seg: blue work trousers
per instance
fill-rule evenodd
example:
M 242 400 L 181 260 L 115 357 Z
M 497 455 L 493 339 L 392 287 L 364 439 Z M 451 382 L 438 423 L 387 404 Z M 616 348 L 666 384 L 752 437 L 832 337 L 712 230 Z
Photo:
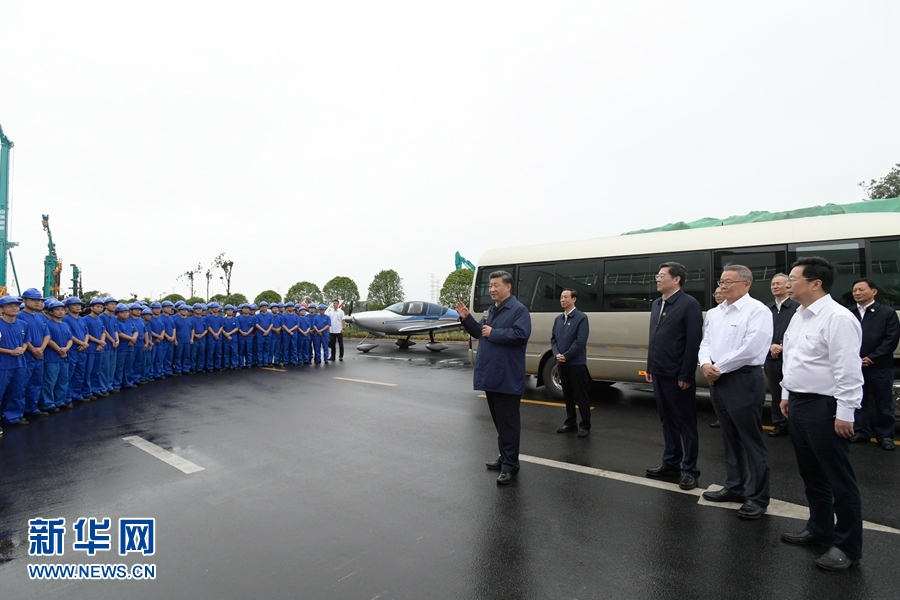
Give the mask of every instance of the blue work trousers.
M 113 388 L 113 380 L 115 375 L 117 356 L 117 348 L 113 348 L 111 344 L 108 344 L 102 354 L 103 360 L 101 367 L 101 391 L 108 392 Z
M 42 390 L 42 399 L 41 410 L 47 410 L 53 408 L 60 408 L 69 402 L 68 396 L 69 378 L 69 372 L 67 360 L 62 360 L 58 362 L 44 362 L 44 368 Z
M 25 413 L 30 414 L 38 412 L 41 398 L 43 377 L 43 359 L 38 360 L 33 357 L 30 352 L 26 351 L 25 355 L 26 359 L 25 374 Z
M 311 360 L 311 334 L 303 335 L 298 332 L 297 349 L 298 361 L 303 364 L 309 364 Z
M 187 341 L 179 341 L 177 345 L 174 345 L 173 356 L 173 372 L 176 374 L 187 374 L 191 369 L 191 351 L 192 345 Z
M 257 336 L 258 340 L 257 355 L 258 366 L 270 366 L 272 359 L 271 355 L 273 336 L 275 334 L 269 333 L 267 336 L 260 333 Z
M 102 385 L 102 369 L 105 352 L 88 352 L 86 357 L 85 370 L 85 389 L 82 397 L 86 397 L 99 394 L 103 390 Z
M 87 374 L 86 369 L 88 352 L 79 350 L 73 347 L 68 354 L 67 360 L 69 384 L 68 397 L 69 401 L 80 400 L 85 396 L 90 395 L 90 385 L 87 379 Z
M 208 370 L 221 369 L 222 365 L 222 347 L 224 336 L 221 336 L 217 339 L 208 334 L 206 338 L 207 342 L 206 349 L 206 367 Z
M 133 346 L 129 347 L 120 343 L 116 358 L 116 368 L 112 385 L 115 390 L 126 389 L 134 386 L 134 373 L 133 368 L 135 351 Z
M 191 359 L 194 371 L 200 372 L 206 369 L 206 356 L 205 352 L 206 348 L 206 337 L 198 339 L 195 339 L 191 350 Z
M 13 422 L 24 416 L 24 402 L 25 368 L 18 368 L 0 370 L 0 410 L 4 422 Z
M 223 351 L 223 359 L 222 366 L 227 369 L 239 368 L 239 334 L 233 334 L 230 340 L 223 337 L 222 341 Z

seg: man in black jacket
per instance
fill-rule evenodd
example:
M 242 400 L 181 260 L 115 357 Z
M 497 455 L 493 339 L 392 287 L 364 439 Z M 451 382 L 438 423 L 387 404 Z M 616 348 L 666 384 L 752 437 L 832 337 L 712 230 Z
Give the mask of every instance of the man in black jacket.
M 645 470 L 648 477 L 663 477 L 680 475 L 679 486 L 684 490 L 696 488 L 700 473 L 697 465 L 698 453 L 698 436 L 695 397 L 695 375 L 698 364 L 698 355 L 703 329 L 702 311 L 698 301 L 681 290 L 687 276 L 685 266 L 675 262 L 662 263 L 656 278 L 657 289 L 663 296 L 653 302 L 651 312 L 646 380 L 653 384 L 665 441 L 665 449 L 661 465 Z
M 860 350 L 861 364 L 864 380 L 862 403 L 860 408 L 855 411 L 854 434 L 850 439 L 851 443 L 869 441 L 873 429 L 876 438 L 883 449 L 890 451 L 894 450 L 895 420 L 892 403 L 892 394 L 894 378 L 893 354 L 900 340 L 900 324 L 894 309 L 874 302 L 878 291 L 876 282 L 866 277 L 853 283 L 852 293 L 857 305 L 849 309 L 860 320 L 862 329 L 862 341 Z M 872 404 L 875 409 L 875 421 L 870 429 L 869 408 Z
M 591 413 L 588 399 L 591 379 L 586 362 L 586 347 L 589 334 L 589 325 L 587 316 L 576 308 L 577 292 L 573 289 L 565 289 L 561 292 L 560 303 L 564 312 L 554 320 L 551 338 L 551 346 L 553 354 L 557 361 L 557 366 L 566 404 L 567 418 L 563 426 L 557 429 L 557 434 L 578 431 L 578 437 L 588 437 L 591 426 Z M 581 413 L 581 425 L 577 426 L 576 403 Z
M 778 272 L 771 280 L 770 287 L 775 300 L 766 305 L 771 310 L 773 317 L 773 336 L 769 352 L 766 357 L 764 367 L 771 394 L 771 418 L 774 429 L 768 433 L 768 437 L 788 436 L 788 422 L 780 410 L 781 394 L 781 383 L 783 376 L 783 340 L 784 334 L 799 304 L 788 296 L 787 287 L 787 275 Z

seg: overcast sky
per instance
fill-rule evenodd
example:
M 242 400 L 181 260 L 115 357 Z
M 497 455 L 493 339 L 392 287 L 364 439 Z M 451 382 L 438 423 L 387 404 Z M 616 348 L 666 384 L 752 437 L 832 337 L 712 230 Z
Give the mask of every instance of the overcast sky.
M 15 144 L 10 234 L 21 287 L 41 287 L 46 238 L 39 221 L 47 212 L 68 285 L 72 262 L 84 269 L 84 288 L 154 297 L 188 290 L 177 275 L 222 253 L 235 262 L 232 289 L 252 298 L 267 287 L 283 292 L 302 279 L 321 285 L 337 274 L 354 278 L 363 296 L 377 271 L 393 267 L 403 278 L 408 298 L 430 299 L 432 274 L 442 283 L 458 250 L 475 263 L 487 248 L 616 234 L 675 221 L 861 200 L 857 181 L 883 177 L 900 159 L 900 52 L 897 39 L 900 5 L 896 0 L 580 2 L 349 2 L 51 1 L 1 0 L 0 7 L 0 125 Z M 225 291 L 216 278 L 209 293 Z

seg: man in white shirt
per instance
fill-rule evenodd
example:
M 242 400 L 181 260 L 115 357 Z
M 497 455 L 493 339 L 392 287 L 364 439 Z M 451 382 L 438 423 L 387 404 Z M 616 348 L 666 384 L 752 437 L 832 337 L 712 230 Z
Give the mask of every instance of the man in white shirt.
M 330 318 L 331 323 L 329 333 L 330 360 L 335 361 L 336 351 L 336 345 L 339 346 L 339 360 L 343 362 L 344 348 L 342 331 L 345 315 L 341 308 L 341 304 L 338 299 L 334 299 L 331 307 L 329 307 L 325 314 Z
M 844 570 L 860 561 L 862 550 L 862 525 L 861 498 L 850 459 L 849 439 L 854 435 L 854 412 L 861 404 L 863 382 L 859 354 L 862 337 L 861 326 L 852 313 L 833 300 L 829 294 L 837 273 L 833 265 L 822 257 L 801 257 L 793 266 L 788 281 L 792 296 L 800 304 L 785 334 L 781 408 L 789 423 L 789 428 L 810 509 L 810 517 L 803 532 L 783 532 L 781 538 L 786 542 L 803 545 L 831 545 L 830 549 L 815 561 L 818 566 L 830 570 Z
M 773 324 L 770 311 L 760 302 L 748 294 L 754 277 L 749 268 L 741 265 L 727 265 L 718 282 L 725 300 L 718 308 L 708 312 L 699 353 L 700 368 L 714 390 L 711 399 L 720 425 L 725 449 L 726 479 L 722 490 L 702 493 L 705 500 L 716 502 L 743 502 L 737 516 L 747 519 L 757 519 L 766 512 L 769 501 L 769 475 L 768 455 L 762 434 L 762 411 L 766 397 L 762 368 L 772 340 Z

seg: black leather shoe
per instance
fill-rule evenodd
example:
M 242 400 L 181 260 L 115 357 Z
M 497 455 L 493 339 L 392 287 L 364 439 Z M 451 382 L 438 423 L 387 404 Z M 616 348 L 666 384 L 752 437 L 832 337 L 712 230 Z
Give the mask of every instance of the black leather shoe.
M 748 500 L 741 507 L 738 512 L 739 517 L 750 520 L 759 518 L 766 512 L 767 508 L 752 501 Z
M 494 461 L 485 463 L 488 470 L 500 470 L 502 465 L 502 460 L 500 456 Z
M 735 502 L 744 503 L 745 499 L 743 496 L 733 493 L 724 488 L 714 492 L 707 491 L 702 494 L 703 499 L 713 502 Z
M 813 534 L 806 530 L 799 532 L 782 532 L 780 537 L 784 541 L 792 544 L 801 545 L 829 545 L 831 541 L 823 537 Z
M 858 564 L 860 560 L 852 560 L 848 559 L 844 552 L 836 547 L 831 547 L 827 552 L 814 561 L 817 566 L 824 569 L 834 571 L 841 571 L 849 569 L 850 567 Z
M 505 472 L 501 472 L 496 481 L 498 485 L 506 485 L 512 482 L 515 477 L 516 473 Z
M 13 427 L 26 426 L 30 424 L 28 420 L 22 417 L 14 421 L 8 421 L 3 424 L 9 427 Z
M 851 443 L 856 443 L 865 442 L 869 441 L 870 437 L 857 433 L 856 433 L 850 437 L 848 441 Z
M 100 392 L 96 395 L 101 398 L 105 398 L 109 396 L 111 394 L 108 392 Z M 113 390 L 116 392 L 119 390 Z
M 31 413 L 26 413 L 26 416 L 32 418 L 45 418 L 49 416 L 48 412 L 43 411 L 39 411 Z
M 680 479 L 679 484 L 679 488 L 683 490 L 688 490 L 693 489 L 697 487 L 697 478 L 687 473 L 682 473 Z
M 586 429 L 579 429 L 577 435 L 577 437 L 582 438 L 586 437 L 590 435 L 590 430 Z
M 561 426 L 563 427 L 559 427 L 556 431 L 558 433 L 565 433 L 576 432 L 577 428 L 574 426 Z
M 789 435 L 788 427 L 786 423 L 779 423 L 775 425 L 773 430 L 768 432 L 768 437 L 779 437 Z
M 720 428 L 720 424 L 718 420 L 709 424 L 710 429 L 711 428 Z
M 68 402 L 61 407 L 66 410 L 73 409 L 73 404 L 72 402 Z
M 60 412 L 59 408 L 56 408 L 55 406 L 49 409 L 45 409 L 48 414 L 56 414 Z
M 662 464 L 657 467 L 646 469 L 646 475 L 650 477 L 671 477 L 680 474 L 680 468 Z
M 889 438 L 883 438 L 879 440 L 880 447 L 887 451 L 892 451 L 896 448 L 893 440 Z

